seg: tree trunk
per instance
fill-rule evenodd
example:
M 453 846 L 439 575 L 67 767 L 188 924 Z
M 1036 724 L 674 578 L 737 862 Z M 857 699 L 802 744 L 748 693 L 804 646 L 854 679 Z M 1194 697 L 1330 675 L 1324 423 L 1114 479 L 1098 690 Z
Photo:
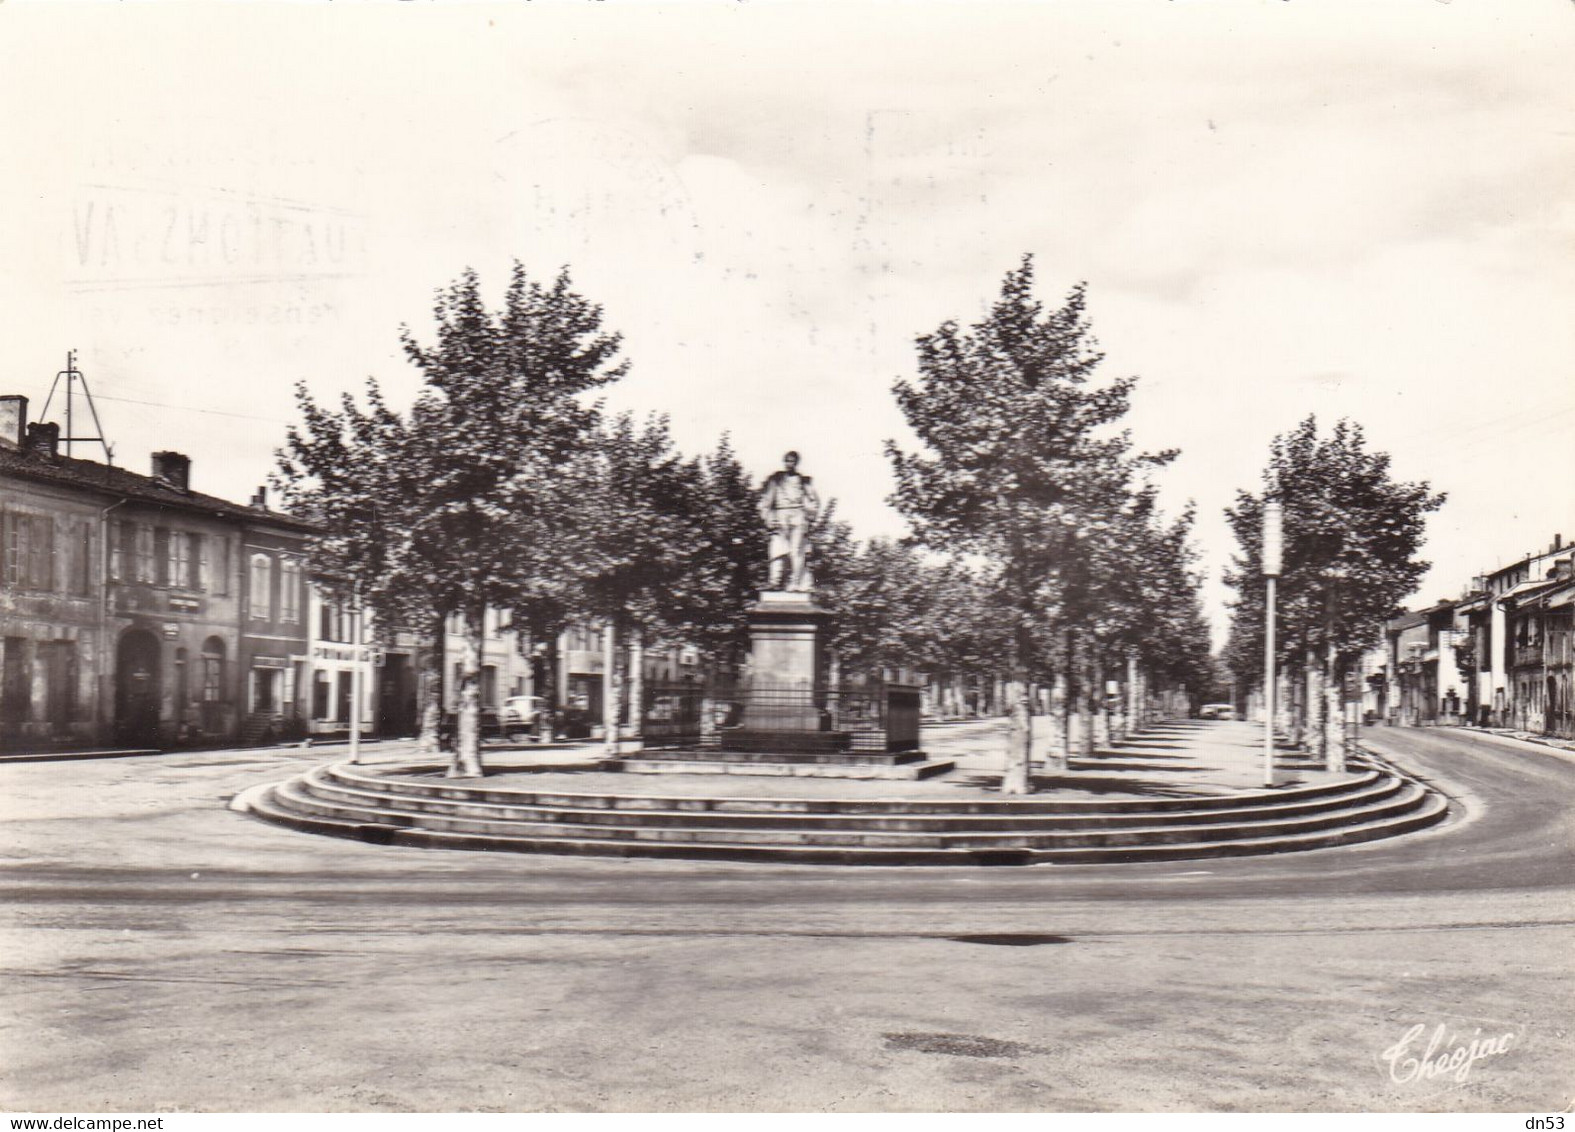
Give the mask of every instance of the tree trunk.
M 623 683 L 618 662 L 618 639 L 614 620 L 610 618 L 604 623 L 603 636 L 603 694 L 604 756 L 616 757 L 619 751 L 619 736 Z
M 1126 664 L 1125 706 L 1126 736 L 1135 736 L 1141 732 L 1143 725 L 1138 707 L 1139 701 L 1138 687 L 1139 679 L 1136 655 L 1129 654 Z
M 537 692 L 543 701 L 543 710 L 540 721 L 540 741 L 546 743 L 556 739 L 558 711 L 561 706 L 558 695 L 558 633 L 551 633 L 545 642 L 543 672 L 545 687 Z
M 631 631 L 629 647 L 629 717 L 628 734 L 636 743 L 636 749 L 643 744 L 643 716 L 645 701 L 644 670 L 644 628 L 636 628 Z
M 429 651 L 419 675 L 419 728 L 418 753 L 421 759 L 436 762 L 442 757 L 440 746 L 440 729 L 442 713 L 444 669 L 443 643 L 445 639 L 444 624 L 446 618 L 438 617 L 435 638 L 435 652 Z
M 1050 691 L 1049 750 L 1047 759 L 1058 770 L 1065 771 L 1069 765 L 1070 754 L 1069 731 L 1069 703 L 1066 676 L 1063 665 L 1054 675 Z
M 1075 665 L 1075 638 L 1072 629 L 1064 629 L 1063 634 L 1063 661 L 1059 675 L 1063 689 L 1063 701 L 1060 725 L 1063 769 L 1071 770 L 1076 749 L 1076 727 L 1078 683 Z
M 1278 674 L 1282 691 L 1280 713 L 1284 721 L 1284 730 L 1287 746 L 1293 749 L 1299 749 L 1302 741 L 1302 721 L 1301 700 L 1305 684 L 1300 667 L 1288 663 Z
M 1112 746 L 1113 738 L 1112 722 L 1106 685 L 1106 673 L 1102 655 L 1095 646 L 1093 664 L 1094 686 L 1096 690 L 1097 700 L 1095 707 L 1095 717 L 1098 728 L 1096 741 L 1102 750 Z
M 1026 648 L 1026 631 L 1021 622 L 1012 640 L 1010 702 L 1008 725 L 1007 748 L 1001 788 L 1003 794 L 1022 795 L 1031 792 L 1030 766 L 1032 753 L 1031 721 L 1027 674 L 1025 670 Z
M 1079 755 L 1085 759 L 1092 760 L 1096 754 L 1094 727 L 1094 703 L 1095 691 L 1090 652 L 1091 642 L 1083 641 L 1080 634 L 1078 640 L 1082 646 L 1074 651 L 1078 658 L 1076 665 L 1078 692 Z
M 1011 682 L 1007 754 L 1001 789 L 1004 794 L 1020 795 L 1030 793 L 1031 723 L 1026 679 L 1018 679 Z
M 1299 750 L 1312 750 L 1312 738 L 1310 728 L 1313 715 L 1311 707 L 1315 685 L 1316 654 L 1308 648 L 1304 653 L 1302 664 L 1298 667 L 1294 699 L 1295 709 L 1293 745 Z
M 1326 738 L 1323 722 L 1324 696 L 1327 682 L 1322 659 L 1315 650 L 1309 649 L 1307 655 L 1308 666 L 1305 711 L 1304 749 L 1318 759 L 1326 758 L 1325 742 Z
M 480 670 L 484 638 L 485 608 L 466 612 L 458 701 L 457 732 L 453 762 L 448 772 L 448 777 L 482 777 L 484 772 L 480 752 Z
M 1344 708 L 1343 701 L 1342 674 L 1339 669 L 1337 651 L 1334 641 L 1330 641 L 1326 647 L 1326 671 L 1324 705 L 1325 718 L 1324 735 L 1324 757 L 1326 770 L 1338 773 L 1345 772 L 1344 730 L 1343 726 Z

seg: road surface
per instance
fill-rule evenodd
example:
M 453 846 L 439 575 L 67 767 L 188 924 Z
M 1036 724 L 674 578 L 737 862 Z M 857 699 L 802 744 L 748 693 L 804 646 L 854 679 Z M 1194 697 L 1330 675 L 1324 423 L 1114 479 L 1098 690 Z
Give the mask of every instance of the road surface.
M 1152 865 L 919 870 L 530 857 L 382 847 L 300 835 L 225 810 L 231 794 L 323 760 L 321 751 L 236 752 L 2 767 L 0 1106 L 41 1111 L 594 1110 L 1565 1110 L 1574 1093 L 1575 760 L 1544 747 L 1456 730 L 1369 729 L 1372 748 L 1456 799 L 1448 824 L 1393 841 L 1286 856 Z M 1493 1051 L 1444 1076 L 1417 1070 L 1436 1034 L 1433 1060 L 1473 1041 Z M 949 728 L 938 744 L 967 748 L 981 729 Z

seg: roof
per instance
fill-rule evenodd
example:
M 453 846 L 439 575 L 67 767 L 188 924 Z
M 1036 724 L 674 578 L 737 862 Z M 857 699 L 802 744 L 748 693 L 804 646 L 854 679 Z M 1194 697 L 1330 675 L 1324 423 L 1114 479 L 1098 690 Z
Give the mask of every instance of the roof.
M 1387 622 L 1387 629 L 1391 632 L 1400 632 L 1427 624 L 1429 610 L 1407 612 Z
M 1498 596 L 1498 601 L 1502 603 L 1510 603 L 1512 598 L 1515 605 L 1523 603 L 1526 599 L 1534 596 L 1544 590 L 1563 584 L 1561 579 L 1544 579 L 1524 582 Z
M 1575 602 L 1575 582 L 1568 578 L 1554 578 L 1538 584 L 1538 588 L 1533 592 L 1521 594 L 1516 604 L 1516 609 L 1525 610 L 1562 608 Z
M 252 524 L 265 524 L 305 533 L 317 530 L 316 524 L 287 514 L 242 505 L 194 491 L 182 491 L 160 480 L 111 465 L 60 455 L 51 456 L 0 445 L 0 476 L 8 476 L 125 499 Z

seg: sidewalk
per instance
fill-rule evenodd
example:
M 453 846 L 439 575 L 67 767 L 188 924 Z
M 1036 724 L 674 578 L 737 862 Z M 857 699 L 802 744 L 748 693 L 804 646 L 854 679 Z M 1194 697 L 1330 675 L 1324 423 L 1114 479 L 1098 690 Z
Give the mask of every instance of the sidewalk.
M 924 745 L 929 755 L 957 760 L 958 769 L 942 777 L 916 781 L 827 779 L 667 773 L 658 775 L 607 772 L 600 769 L 600 743 L 544 750 L 484 751 L 485 780 L 460 780 L 463 784 L 521 792 L 689 797 L 844 799 L 954 799 L 977 795 L 998 795 L 1005 744 L 1005 720 L 989 720 L 967 728 L 948 727 L 942 735 L 925 728 Z M 1140 799 L 1216 796 L 1263 789 L 1261 733 L 1253 724 L 1228 721 L 1173 721 L 1150 728 L 1119 746 L 1101 750 L 1091 759 L 1076 760 L 1070 772 L 1053 772 L 1037 761 L 1032 775 L 1035 797 Z M 1342 778 L 1301 764 L 1277 767 L 1276 786 L 1313 785 Z M 376 757 L 365 762 L 367 772 L 428 779 L 444 777 L 443 767 L 392 764 Z M 1035 735 L 1036 753 L 1045 750 L 1046 739 L 1042 732 Z
M 1451 726 L 1450 729 L 1468 733 L 1484 733 L 1502 736 L 1570 752 L 1575 752 L 1575 741 L 1554 736 L 1512 729 Z
M 165 757 L 221 752 L 317 751 L 331 757 L 348 753 L 349 739 L 335 739 L 327 742 L 288 741 L 252 746 L 194 746 L 163 749 L 151 748 L 94 748 L 35 751 L 0 752 L 0 764 L 123 758 Z M 361 744 L 362 758 L 395 755 L 406 758 L 415 756 L 419 741 L 413 737 L 373 738 L 362 737 Z M 544 752 L 600 748 L 600 744 L 587 740 L 566 740 L 544 745 L 532 744 L 527 746 L 487 745 L 483 747 L 483 762 L 491 756 L 538 751 Z

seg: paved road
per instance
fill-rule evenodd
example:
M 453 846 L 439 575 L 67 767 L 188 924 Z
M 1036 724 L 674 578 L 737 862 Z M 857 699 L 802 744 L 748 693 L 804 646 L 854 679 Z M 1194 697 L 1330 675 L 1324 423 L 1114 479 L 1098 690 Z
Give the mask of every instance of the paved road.
M 228 795 L 319 761 L 321 752 L 245 752 L 0 767 L 7 824 L 1 833 L 0 1106 L 51 1110 L 750 1109 L 1564 1109 L 1573 1099 L 1575 908 L 1575 761 L 1535 745 L 1459 732 L 1374 729 L 1372 747 L 1457 798 L 1458 816 L 1445 826 L 1390 842 L 1281 857 L 1161 865 L 949 870 L 853 869 L 521 857 L 369 846 L 293 834 L 223 810 Z M 1513 1034 L 1506 1051 L 1473 1064 L 1464 1080 L 1396 1080 L 1383 1056 L 1416 1024 L 1455 1037 Z M 979 736 L 952 727 L 937 744 L 965 748 Z

